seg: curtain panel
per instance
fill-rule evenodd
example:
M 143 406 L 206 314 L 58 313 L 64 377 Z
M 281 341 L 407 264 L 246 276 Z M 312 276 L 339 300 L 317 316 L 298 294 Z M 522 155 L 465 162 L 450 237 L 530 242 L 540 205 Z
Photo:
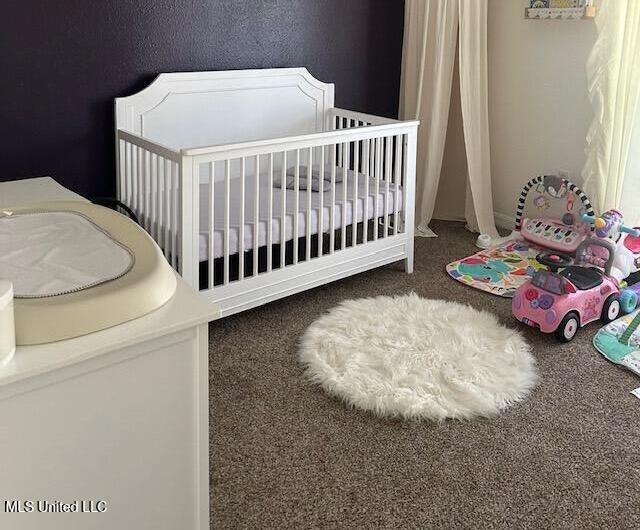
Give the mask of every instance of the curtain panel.
M 458 41 L 461 101 L 465 147 L 468 166 L 468 176 L 466 217 L 468 227 L 498 238 L 494 222 L 491 183 L 488 113 L 487 58 L 487 0 L 405 0 L 405 25 L 400 100 L 400 116 L 405 119 L 419 119 L 421 123 L 418 134 L 416 205 L 416 234 L 424 236 L 434 236 L 429 227 L 433 214 L 442 165 L 450 102 L 456 47 Z
M 584 188 L 599 212 L 614 208 L 623 212 L 627 224 L 640 224 L 640 0 L 603 0 L 596 18 L 598 37 L 587 63 L 588 87 L 589 97 L 594 109 L 594 118 L 587 137 L 586 162 L 583 170 Z

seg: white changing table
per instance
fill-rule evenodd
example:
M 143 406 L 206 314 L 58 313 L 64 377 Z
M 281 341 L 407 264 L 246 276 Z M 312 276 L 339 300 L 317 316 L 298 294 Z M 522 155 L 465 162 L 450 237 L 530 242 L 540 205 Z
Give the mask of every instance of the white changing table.
M 209 528 L 208 399 L 208 322 L 218 316 L 218 310 L 179 279 L 175 297 L 159 310 L 128 323 L 70 340 L 36 346 L 19 347 L 10 363 L 0 369 L 0 528 L 25 529 L 200 529 Z M 19 196 L 30 202 L 58 200 L 85 200 L 46 177 L 0 184 L 0 207 L 14 204 Z M 53 513 L 38 513 L 43 501 Z M 60 513 L 64 506 L 85 512 Z

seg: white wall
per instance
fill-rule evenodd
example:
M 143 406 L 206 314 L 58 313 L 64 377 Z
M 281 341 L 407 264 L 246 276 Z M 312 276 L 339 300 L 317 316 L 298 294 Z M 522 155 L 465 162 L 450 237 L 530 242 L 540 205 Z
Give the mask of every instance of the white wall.
M 587 97 L 585 64 L 596 37 L 594 20 L 563 21 L 555 20 L 525 20 L 524 15 L 525 0 L 489 0 L 488 42 L 489 82 L 489 110 L 494 208 L 499 217 L 506 216 L 512 221 L 520 188 L 532 176 L 566 170 L 570 179 L 581 185 L 580 173 L 585 159 L 585 137 L 592 118 L 592 109 Z

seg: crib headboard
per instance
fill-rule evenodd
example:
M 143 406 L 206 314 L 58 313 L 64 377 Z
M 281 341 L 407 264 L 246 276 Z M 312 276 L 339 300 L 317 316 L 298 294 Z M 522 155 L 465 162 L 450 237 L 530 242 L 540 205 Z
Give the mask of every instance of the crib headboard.
M 325 127 L 325 112 L 334 106 L 334 85 L 320 82 L 304 68 L 280 68 L 274 69 L 170 73 L 160 74 L 148 87 L 133 95 L 115 99 L 116 128 L 137 134 L 173 148 L 196 147 L 270 138 L 319 131 Z

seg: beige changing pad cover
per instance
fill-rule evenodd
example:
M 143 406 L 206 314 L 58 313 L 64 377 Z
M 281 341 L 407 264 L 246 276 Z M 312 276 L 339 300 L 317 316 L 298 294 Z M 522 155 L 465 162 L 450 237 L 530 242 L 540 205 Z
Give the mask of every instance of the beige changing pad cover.
M 24 286 L 29 284 L 32 291 L 39 291 L 44 297 L 15 298 L 16 341 L 18 345 L 46 343 L 75 337 L 117 325 L 145 315 L 159 308 L 174 295 L 177 283 L 176 276 L 155 243 L 144 230 L 128 218 L 112 210 L 88 203 L 65 201 L 38 204 L 24 207 L 2 209 L 19 218 L 27 219 L 29 214 L 44 212 L 55 212 L 62 215 L 57 219 L 71 220 L 68 214 L 77 215 L 82 218 L 82 225 L 75 228 L 96 238 L 86 247 L 103 254 L 115 251 L 111 264 L 103 268 L 98 275 L 72 274 L 62 281 L 49 284 L 26 279 L 15 283 Z M 3 261 L 0 276 L 12 276 L 7 273 L 8 266 Z M 67 241 L 67 249 L 73 247 L 75 252 L 82 248 Z M 87 221 L 99 229 L 96 234 L 88 228 Z M 48 263 L 54 267 L 58 265 L 54 258 Z M 36 230 L 42 229 L 42 224 L 36 224 Z M 58 261 L 66 261 L 60 255 Z M 100 233 L 107 238 L 101 240 Z M 15 291 L 20 294 L 21 286 Z M 61 295 L 66 290 L 72 291 Z

